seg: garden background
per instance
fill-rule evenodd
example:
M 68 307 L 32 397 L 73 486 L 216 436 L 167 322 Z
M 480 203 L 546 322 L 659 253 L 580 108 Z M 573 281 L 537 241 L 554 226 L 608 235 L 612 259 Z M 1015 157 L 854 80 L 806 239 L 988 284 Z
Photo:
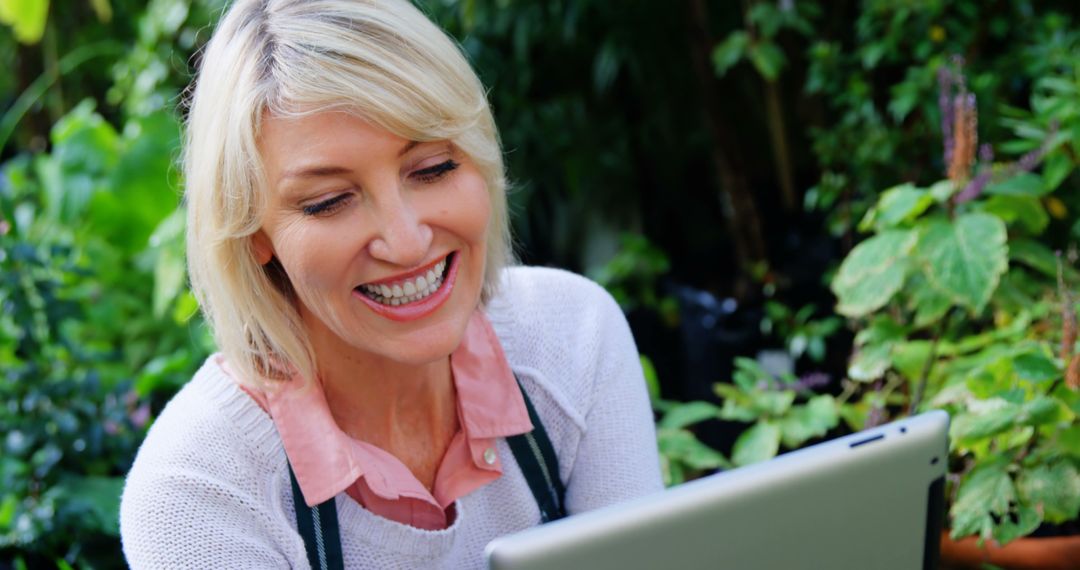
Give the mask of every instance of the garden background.
M 1067 390 L 1075 364 L 1078 216 L 1080 209 L 1080 6 L 1071 1 L 967 0 L 720 1 L 716 0 L 424 0 L 418 3 L 460 41 L 489 90 L 513 182 L 510 197 L 519 256 L 526 263 L 564 267 L 590 276 L 613 292 L 630 319 L 657 406 L 665 473 L 670 483 L 886 420 L 929 404 L 965 414 L 972 401 L 991 402 L 962 419 L 951 478 L 954 528 L 1004 541 L 1074 517 L 1080 507 L 1080 402 Z M 183 93 L 224 0 L 0 0 L 0 404 L 0 568 L 122 568 L 116 517 L 122 478 L 150 422 L 213 348 L 185 279 L 180 172 L 177 167 Z M 985 465 L 983 458 L 1012 450 L 1025 467 Z M 979 236 L 971 251 L 955 245 L 966 236 Z M 1036 494 L 1045 486 L 1059 489 L 1052 500 Z

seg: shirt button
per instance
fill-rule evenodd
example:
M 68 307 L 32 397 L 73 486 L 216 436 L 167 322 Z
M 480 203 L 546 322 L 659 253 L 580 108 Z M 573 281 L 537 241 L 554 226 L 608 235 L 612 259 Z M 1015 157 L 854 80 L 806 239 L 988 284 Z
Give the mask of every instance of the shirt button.
M 496 460 L 496 454 L 494 449 L 489 447 L 484 452 L 483 457 L 485 462 L 489 465 L 493 465 Z

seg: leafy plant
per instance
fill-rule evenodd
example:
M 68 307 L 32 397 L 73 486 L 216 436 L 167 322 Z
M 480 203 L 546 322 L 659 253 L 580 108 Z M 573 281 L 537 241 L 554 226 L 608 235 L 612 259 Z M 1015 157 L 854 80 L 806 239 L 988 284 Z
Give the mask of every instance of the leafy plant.
M 660 417 L 657 423 L 657 441 L 661 464 L 661 470 L 665 485 L 671 486 L 679 484 L 707 472 L 722 468 L 730 468 L 733 464 L 719 452 L 701 442 L 692 430 L 693 425 L 717 416 L 718 409 L 707 401 L 679 402 L 661 399 L 660 386 L 655 369 L 648 357 L 642 355 L 641 360 L 653 406 Z
M 715 415 L 719 419 L 744 422 L 751 424 L 735 441 L 731 459 L 737 467 L 770 459 L 778 454 L 781 448 L 795 449 L 816 438 L 821 438 L 839 424 L 839 408 L 837 400 L 832 395 L 812 393 L 814 389 L 828 383 L 828 378 L 817 373 L 801 378 L 786 373 L 777 379 L 752 359 L 738 357 L 732 383 L 716 383 L 715 389 L 724 402 Z
M 818 364 L 824 360 L 826 351 L 826 341 L 843 326 L 843 320 L 833 314 L 819 318 L 813 318 L 819 309 L 813 304 L 804 305 L 797 312 L 779 301 L 766 301 L 765 306 L 765 316 L 760 324 L 763 334 L 774 334 L 783 340 L 787 351 L 792 358 L 797 360 L 805 355 Z
M 194 316 L 194 302 L 184 286 L 182 222 L 171 159 L 179 133 L 172 115 L 160 112 L 131 119 L 120 133 L 86 102 L 77 106 L 53 127 L 50 152 L 19 156 L 0 167 L 0 371 L 0 431 L 5 437 L 0 443 L 0 559 L 37 567 L 43 564 L 119 567 L 118 506 L 123 479 L 155 408 L 185 382 L 210 349 L 208 335 Z
M 1002 147 L 1026 153 L 1015 161 L 993 162 L 989 146 L 978 150 L 976 105 L 955 65 L 940 72 L 942 118 L 948 179 L 924 188 L 908 183 L 884 191 L 859 226 L 872 235 L 848 254 L 831 284 L 838 299 L 837 309 L 859 329 L 848 375 L 854 390 L 863 394 L 844 416 L 855 430 L 900 415 L 941 407 L 951 413 L 950 512 L 952 537 L 974 535 L 1004 543 L 1034 531 L 1042 523 L 1060 523 L 1080 516 L 1080 424 L 1080 359 L 1076 350 L 1076 291 L 1080 276 L 1072 267 L 1076 255 L 1056 256 L 1046 243 L 1053 241 L 1049 229 L 1066 202 L 1075 200 L 1076 184 L 1067 184 L 1080 156 L 1080 82 L 1075 64 L 1063 72 L 1035 81 L 1030 114 L 1014 111 L 1006 122 L 1018 137 Z
M 624 311 L 628 312 L 640 308 L 656 311 L 667 323 L 675 323 L 678 318 L 678 307 L 674 297 L 660 294 L 657 282 L 669 269 L 669 263 L 665 254 L 643 236 L 634 234 L 623 234 L 620 238 L 620 249 L 609 261 L 589 275 L 592 279 L 609 291 Z

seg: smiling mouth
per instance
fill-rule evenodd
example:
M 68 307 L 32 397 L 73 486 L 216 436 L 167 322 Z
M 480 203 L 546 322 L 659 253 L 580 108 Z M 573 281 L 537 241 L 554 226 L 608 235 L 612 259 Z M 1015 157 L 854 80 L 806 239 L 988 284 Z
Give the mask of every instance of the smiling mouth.
M 436 292 L 443 285 L 445 277 L 454 255 L 451 253 L 432 267 L 425 273 L 411 278 L 375 284 L 363 284 L 354 289 L 366 297 L 379 304 L 389 306 L 399 306 L 423 300 Z

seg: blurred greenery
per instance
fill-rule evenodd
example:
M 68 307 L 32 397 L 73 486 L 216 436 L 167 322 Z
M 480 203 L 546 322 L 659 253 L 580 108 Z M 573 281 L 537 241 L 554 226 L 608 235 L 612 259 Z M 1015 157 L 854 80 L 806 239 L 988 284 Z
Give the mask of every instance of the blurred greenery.
M 1022 504 L 1052 505 L 1041 516 L 1057 521 L 1076 511 L 1073 494 L 1051 499 L 1039 494 L 1075 473 L 1077 453 L 1076 400 L 1048 413 L 1040 397 L 1059 397 L 1068 364 L 1052 343 L 1067 344 L 1060 298 L 1078 284 L 1069 248 L 1080 238 L 1078 5 L 1070 1 L 818 0 L 683 0 L 663 5 L 643 0 L 422 0 L 417 3 L 459 40 L 489 89 L 511 173 L 514 230 L 524 262 L 573 268 L 605 284 L 631 316 L 651 381 L 666 475 L 670 483 L 758 459 L 901 413 L 912 399 L 958 412 L 958 457 L 967 462 L 955 504 L 970 506 L 958 527 L 1003 538 L 1031 530 L 1030 511 L 1014 513 L 1024 528 L 997 530 L 988 491 L 1012 486 Z M 0 128 L 0 567 L 122 567 L 116 525 L 117 490 L 149 422 L 214 347 L 185 283 L 178 157 L 184 89 L 225 0 L 0 0 Z M 689 327 L 685 290 L 706 292 L 709 323 L 721 322 L 731 307 L 757 315 L 747 353 L 732 361 L 713 401 L 686 403 L 679 348 L 698 341 Z M 961 55 L 965 62 L 966 89 L 978 99 L 977 134 L 994 152 L 969 173 L 989 180 L 976 198 L 949 206 L 958 188 L 940 183 L 950 165 L 941 151 L 943 116 L 938 104 L 938 72 Z M 713 448 L 699 440 L 711 421 L 734 422 L 743 434 Z M 791 372 L 777 373 L 751 358 L 758 349 L 780 350 L 791 360 Z M 1017 471 L 985 459 L 1002 449 L 1025 452 L 1025 470 Z M 1013 166 L 1041 147 L 1046 155 L 1020 173 Z M 1017 377 L 1036 384 L 1029 391 L 1008 393 Z M 975 233 L 988 236 L 964 250 L 955 244 Z M 935 269 L 948 259 L 968 269 L 959 273 Z M 926 376 L 926 397 L 912 398 Z

